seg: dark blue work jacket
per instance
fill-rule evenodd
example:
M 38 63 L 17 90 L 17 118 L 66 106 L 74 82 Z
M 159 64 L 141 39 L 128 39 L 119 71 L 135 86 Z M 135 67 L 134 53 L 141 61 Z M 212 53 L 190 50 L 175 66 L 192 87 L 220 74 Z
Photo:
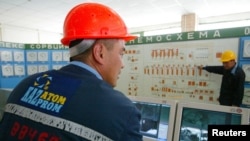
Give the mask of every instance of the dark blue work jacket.
M 226 70 L 222 67 L 224 66 L 207 66 L 203 68 L 209 72 L 215 73 L 223 75 L 220 89 L 219 101 L 221 105 L 231 106 L 233 105 L 237 106 L 241 106 L 244 93 L 245 74 L 245 73 L 242 69 L 242 68 L 236 65 L 231 69 L 230 70 Z
M 111 140 L 116 141 L 142 141 L 142 137 L 139 131 L 140 126 L 139 123 L 141 116 L 139 112 L 130 100 L 123 94 L 116 90 L 103 80 L 99 79 L 92 73 L 85 69 L 75 65 L 70 64 L 58 70 L 51 70 L 46 72 L 35 74 L 24 79 L 12 92 L 7 102 L 4 115 L 0 124 L 0 141 L 85 141 L 89 140 L 98 141 L 107 141 Z

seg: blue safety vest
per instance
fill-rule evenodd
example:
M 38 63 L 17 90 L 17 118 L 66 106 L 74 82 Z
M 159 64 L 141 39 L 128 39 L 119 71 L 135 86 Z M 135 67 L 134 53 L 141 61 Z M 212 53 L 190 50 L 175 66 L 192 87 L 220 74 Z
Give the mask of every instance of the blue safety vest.
M 85 141 L 89 140 L 96 141 L 142 141 L 142 136 L 139 132 L 140 128 L 139 122 L 141 117 L 140 113 L 130 100 L 123 94 L 112 87 L 104 81 L 99 79 L 92 73 L 85 69 L 75 65 L 70 64 L 58 70 L 52 70 L 45 72 L 35 74 L 24 79 L 12 92 L 7 102 L 4 115 L 0 124 L 0 141 L 39 141 Z

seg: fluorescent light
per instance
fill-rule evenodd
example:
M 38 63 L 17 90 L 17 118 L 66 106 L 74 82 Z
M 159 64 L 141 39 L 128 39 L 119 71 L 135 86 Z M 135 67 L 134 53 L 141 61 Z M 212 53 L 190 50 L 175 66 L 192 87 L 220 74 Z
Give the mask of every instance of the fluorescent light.
M 250 24 L 250 20 L 242 20 L 242 21 L 226 22 L 216 23 L 206 24 L 198 25 L 197 30 L 201 31 L 204 30 L 220 29 L 228 28 L 239 27 L 249 26 Z
M 158 30 L 146 31 L 144 32 L 144 36 L 147 36 L 160 35 L 166 34 L 179 33 L 181 32 L 181 27 L 177 28 L 173 28 L 163 29 Z

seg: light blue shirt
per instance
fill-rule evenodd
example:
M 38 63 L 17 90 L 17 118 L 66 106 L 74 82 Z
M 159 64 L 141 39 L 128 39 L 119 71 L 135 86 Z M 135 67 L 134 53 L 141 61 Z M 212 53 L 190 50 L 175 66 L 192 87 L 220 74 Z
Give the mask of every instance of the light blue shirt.
M 237 65 L 236 63 L 234 67 L 231 71 L 232 72 L 230 73 L 235 74 L 237 66 Z
M 86 69 L 91 72 L 95 75 L 96 75 L 96 77 L 102 80 L 102 78 L 100 74 L 94 69 L 88 65 L 82 62 L 78 61 L 73 61 L 69 63 L 83 68 Z

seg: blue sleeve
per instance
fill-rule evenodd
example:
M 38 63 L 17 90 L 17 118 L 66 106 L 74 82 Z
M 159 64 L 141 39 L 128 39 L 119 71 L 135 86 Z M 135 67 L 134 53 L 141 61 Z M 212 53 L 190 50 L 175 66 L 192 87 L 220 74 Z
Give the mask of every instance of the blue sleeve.
M 137 108 L 135 107 L 134 107 L 129 117 L 130 117 L 127 122 L 127 131 L 124 132 L 125 135 L 123 137 L 120 141 L 142 141 L 142 135 L 140 133 L 140 126 L 139 122 L 140 124 L 141 115 Z
M 207 71 L 212 73 L 221 74 L 222 75 L 224 70 L 223 67 L 224 66 L 206 66 L 202 68 Z

